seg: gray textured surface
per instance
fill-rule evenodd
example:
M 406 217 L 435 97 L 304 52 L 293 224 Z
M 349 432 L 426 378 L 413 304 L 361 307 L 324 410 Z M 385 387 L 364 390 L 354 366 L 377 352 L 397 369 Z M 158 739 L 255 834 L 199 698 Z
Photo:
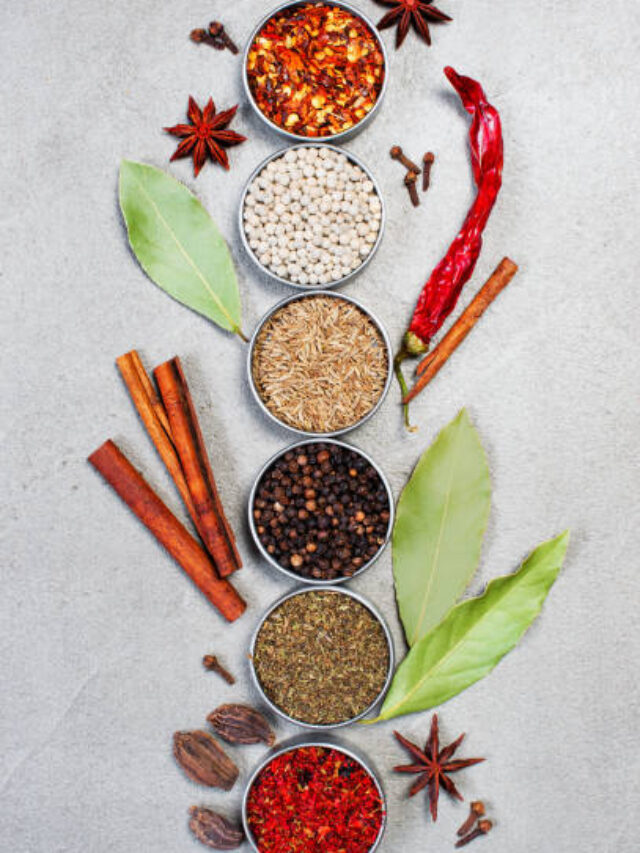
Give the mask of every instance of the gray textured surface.
M 241 92 L 238 60 L 189 43 L 187 32 L 219 13 L 241 42 L 267 2 L 27 1 L 3 5 L 2 93 L 3 465 L 2 703 L 0 805 L 0 848 L 12 853 L 196 851 L 186 829 L 186 807 L 200 801 L 232 813 L 241 796 L 209 793 L 188 782 L 173 764 L 169 740 L 174 729 L 198 726 L 217 701 L 250 697 L 243 646 L 262 608 L 290 587 L 258 561 L 241 523 L 246 493 L 262 460 L 289 440 L 256 410 L 245 382 L 243 346 L 168 298 L 145 279 L 127 249 L 115 199 L 118 161 L 125 155 L 165 167 L 174 144 L 159 129 L 182 119 L 188 94 L 214 96 L 222 107 L 238 101 Z M 423 280 L 447 246 L 472 196 L 466 138 L 468 124 L 440 71 L 446 63 L 479 78 L 502 113 L 506 135 L 505 187 L 489 227 L 482 257 L 465 302 L 506 252 L 523 270 L 413 410 L 421 432 L 410 438 L 401 429 L 393 391 L 378 417 L 352 437 L 383 465 L 397 493 L 423 448 L 464 403 L 468 406 L 488 449 L 494 484 L 494 507 L 475 591 L 493 575 L 511 570 L 534 544 L 569 525 L 574 533 L 567 564 L 536 626 L 493 674 L 442 708 L 444 737 L 469 731 L 466 753 L 490 759 L 460 779 L 465 795 L 486 797 L 499 826 L 482 847 L 495 852 L 633 851 L 638 797 L 638 372 L 637 331 L 638 107 L 636 74 L 639 4 L 625 0 L 548 0 L 441 0 L 456 22 L 436 30 L 431 51 L 410 38 L 393 56 L 388 100 L 373 127 L 349 145 L 377 172 L 388 202 L 389 226 L 381 251 L 369 270 L 347 290 L 375 309 L 397 342 Z M 246 566 L 237 582 L 251 603 L 244 619 L 227 628 L 84 461 L 107 435 L 119 440 L 174 509 L 179 502 L 132 410 L 114 367 L 114 357 L 134 345 L 150 364 L 181 353 L 231 518 L 239 529 Z M 195 183 L 186 161 L 169 170 L 196 190 L 230 240 L 239 268 L 247 330 L 286 291 L 259 281 L 240 251 L 234 217 L 242 183 L 259 160 L 280 145 L 242 105 L 237 124 L 252 140 L 232 153 L 233 172 L 208 167 Z M 427 824 L 424 799 L 404 800 L 408 782 L 389 773 L 399 758 L 389 725 L 347 732 L 384 769 L 391 819 L 383 851 L 448 850 L 466 807 L 444 803 L 436 827 Z M 420 211 L 410 211 L 398 168 L 385 153 L 398 140 L 416 157 L 429 147 L 438 154 L 433 187 Z M 388 554 L 354 586 L 387 613 L 401 651 Z M 201 671 L 200 656 L 216 649 L 242 679 L 234 690 Z M 399 721 L 403 732 L 423 738 L 430 718 L 425 713 Z M 234 753 L 245 775 L 263 751 L 251 748 Z M 379 7 L 358 0 L 374 16 Z

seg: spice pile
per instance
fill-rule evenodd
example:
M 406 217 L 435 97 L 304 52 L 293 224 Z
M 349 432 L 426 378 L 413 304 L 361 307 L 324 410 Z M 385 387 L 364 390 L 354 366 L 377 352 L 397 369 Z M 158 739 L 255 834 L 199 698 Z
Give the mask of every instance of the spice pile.
M 376 701 L 386 682 L 390 663 L 390 649 L 383 626 L 370 609 L 343 591 L 312 590 L 295 594 L 288 598 L 266 617 L 257 635 L 253 651 L 253 664 L 257 678 L 265 694 L 277 707 L 290 717 L 301 722 L 317 725 L 338 724 L 355 718 L 362 714 Z
M 399 145 L 393 145 L 390 150 L 390 155 L 392 159 L 397 161 L 402 164 L 405 168 L 404 184 L 407 189 L 411 202 L 415 208 L 420 205 L 420 198 L 418 192 L 418 180 L 421 173 L 422 175 L 422 189 L 423 193 L 429 189 L 431 178 L 431 172 L 435 159 L 435 155 L 431 152 L 427 152 L 423 155 L 422 162 L 422 168 L 418 165 L 407 156 Z
M 391 682 L 375 722 L 436 707 L 486 675 L 514 647 L 538 613 L 561 568 L 567 545 L 566 533 L 537 547 L 516 572 L 493 580 L 481 596 L 458 603 L 477 566 L 490 505 L 490 482 L 483 449 L 464 410 L 423 456 L 400 499 L 393 539 L 394 584 L 408 651 L 391 680 L 393 649 L 382 619 L 354 595 L 331 587 L 294 593 L 272 607 L 258 629 L 251 656 L 257 682 L 271 705 L 298 723 L 330 728 L 367 715 Z M 304 288 L 340 283 L 368 261 L 381 234 L 382 202 L 368 173 L 343 153 L 318 144 L 363 122 L 380 100 L 386 73 L 383 48 L 376 33 L 357 15 L 330 3 L 298 2 L 272 15 L 249 46 L 245 71 L 252 97 L 266 121 L 291 134 L 315 140 L 272 158 L 251 183 L 242 210 L 244 236 L 257 261 L 279 278 Z M 239 617 L 246 605 L 227 578 L 242 565 L 232 529 L 224 513 L 182 368 L 176 358 L 154 370 L 157 390 L 134 350 L 117 361 L 135 406 L 181 496 L 202 544 L 179 522 L 110 440 L 90 456 L 90 461 L 229 622 Z M 267 410 L 285 426 L 320 437 L 354 427 L 377 407 L 388 384 L 391 363 L 385 333 L 366 311 L 346 298 L 319 293 L 297 297 L 278 307 L 258 329 L 251 356 L 251 378 Z M 351 577 L 376 557 L 387 540 L 393 509 L 380 472 L 356 450 L 315 438 L 282 454 L 259 479 L 251 508 L 253 531 L 264 551 L 279 565 L 303 579 L 328 582 Z M 382 833 L 385 817 L 382 791 L 366 767 L 349 753 L 324 745 L 291 748 L 271 758 L 253 778 L 246 799 L 246 825 L 257 848 L 265 853 L 369 853 Z M 423 288 L 395 363 L 405 406 L 428 384 L 518 269 L 507 257 L 432 352 L 428 348 L 451 312 L 480 255 L 483 232 L 500 191 L 503 160 L 501 121 L 478 82 L 447 67 L 444 72 L 472 119 L 468 140 L 477 195 L 457 236 Z M 120 199 L 132 249 L 149 277 L 170 295 L 242 338 L 240 299 L 231 255 L 216 225 L 186 188 L 155 168 L 124 161 L 120 179 Z M 191 781 L 230 791 L 240 774 L 225 745 L 274 744 L 275 735 L 258 709 L 227 702 L 206 717 L 213 731 L 175 732 L 174 758 Z M 395 732 L 412 761 L 394 770 L 417 775 L 409 794 L 427 790 L 430 815 L 437 820 L 440 790 L 463 799 L 450 776 L 485 759 L 455 757 L 464 735 L 443 747 L 435 714 L 424 748 Z M 196 176 L 208 158 L 229 169 L 227 149 L 246 140 L 229 127 L 238 107 L 219 111 L 211 98 L 202 109 L 190 97 L 186 123 L 164 128 L 182 141 L 171 159 L 192 156 Z M 429 24 L 451 20 L 428 0 L 376 0 L 389 9 L 378 27 L 397 26 L 396 46 L 402 44 L 411 26 L 430 44 Z M 245 837 L 237 825 L 211 809 L 193 806 L 189 825 L 196 838 L 212 849 L 235 849 Z M 404 183 L 415 208 L 429 186 L 434 155 L 427 151 L 418 165 L 395 144 L 389 155 L 405 167 Z M 465 846 L 493 829 L 477 799 L 457 832 L 456 848 Z M 192 31 L 192 41 L 239 53 L 222 23 Z M 400 370 L 403 360 L 423 354 L 411 391 Z M 205 655 L 203 665 L 232 685 L 235 680 L 214 655 Z
M 247 811 L 248 824 L 258 849 L 263 853 L 300 853 L 320 851 L 324 853 L 367 853 L 378 839 L 384 820 L 384 808 L 381 793 L 369 772 L 354 758 L 338 749 L 319 746 L 309 746 L 295 749 L 276 756 L 257 776 L 248 794 Z
M 177 764 L 190 779 L 197 784 L 228 791 L 234 787 L 239 774 L 238 767 L 216 739 L 206 730 L 175 732 L 173 736 L 173 753 Z M 272 747 L 276 737 L 265 718 L 254 708 L 245 704 L 231 703 L 217 707 L 207 718 L 217 735 L 228 743 L 235 745 L 253 744 L 263 742 Z M 189 809 L 189 826 L 194 836 L 204 845 L 217 850 L 231 850 L 240 846 L 245 838 L 242 830 L 222 815 L 207 808 L 194 806 Z
M 132 400 L 148 434 L 174 482 L 201 540 L 202 546 L 171 512 L 113 441 L 108 440 L 89 456 L 88 460 L 177 562 L 200 590 L 228 621 L 234 621 L 244 612 L 246 605 L 227 578 L 242 566 L 233 531 L 226 517 L 217 488 L 188 386 L 179 359 L 175 357 L 154 369 L 157 391 L 137 352 L 133 350 L 117 359 L 117 363 Z
M 411 758 L 411 764 L 394 767 L 395 772 L 407 774 L 417 774 L 418 777 L 409 790 L 409 797 L 413 796 L 427 788 L 431 816 L 434 822 L 437 821 L 439 797 L 443 789 L 453 799 L 462 801 L 464 799 L 449 775 L 484 761 L 484 758 L 455 759 L 453 758 L 465 737 L 464 733 L 446 746 L 441 746 L 438 717 L 435 713 L 432 718 L 429 736 L 423 749 L 396 731 L 394 733 L 397 740 L 407 751 Z M 485 804 L 478 800 L 471 802 L 468 816 L 457 830 L 456 848 L 464 847 L 479 837 L 488 833 L 493 827 L 492 821 L 485 819 Z
M 318 580 L 331 580 L 351 576 L 372 560 L 384 545 L 389 532 L 390 506 L 387 490 L 376 468 L 356 450 L 332 443 L 310 443 L 286 451 L 264 474 L 257 487 L 252 508 L 253 526 L 261 544 L 277 563 L 303 577 Z
M 250 185 L 244 202 L 243 217 L 245 234 L 250 247 L 260 264 L 281 278 L 296 284 L 315 286 L 333 284 L 357 270 L 370 254 L 379 236 L 382 217 L 382 205 L 373 183 L 365 171 L 344 154 L 324 147 L 301 147 L 288 150 L 285 154 L 269 162 Z
M 194 42 L 207 44 L 216 49 L 221 51 L 228 50 L 235 55 L 239 54 L 239 49 L 227 32 L 223 24 L 218 21 L 211 21 L 206 29 L 202 28 L 193 29 L 190 34 L 190 39 Z
M 452 759 L 465 736 L 464 734 L 445 747 L 440 745 L 438 716 L 433 714 L 429 737 L 423 750 L 396 731 L 394 733 L 397 740 L 409 753 L 412 760 L 410 764 L 395 766 L 394 771 L 401 773 L 418 774 L 418 778 L 411 788 L 408 795 L 412 796 L 428 786 L 429 807 L 433 821 L 437 821 L 438 809 L 438 801 L 441 789 L 445 790 L 453 799 L 464 800 L 451 778 L 450 774 L 482 762 L 484 758 Z
M 361 121 L 375 107 L 385 77 L 384 58 L 378 38 L 361 18 L 340 7 L 321 3 L 307 3 L 285 9 L 271 18 L 258 34 L 248 52 L 246 71 L 251 91 L 258 107 L 267 119 L 288 132 L 304 137 L 327 137 L 346 131 Z
M 355 426 L 375 407 L 384 391 L 389 371 L 389 359 L 386 344 L 380 329 L 362 309 L 350 301 L 338 296 L 310 295 L 290 301 L 274 312 L 264 324 L 256 338 L 252 360 L 252 375 L 258 393 L 268 410 L 281 422 L 296 429 L 312 433 L 330 433 Z

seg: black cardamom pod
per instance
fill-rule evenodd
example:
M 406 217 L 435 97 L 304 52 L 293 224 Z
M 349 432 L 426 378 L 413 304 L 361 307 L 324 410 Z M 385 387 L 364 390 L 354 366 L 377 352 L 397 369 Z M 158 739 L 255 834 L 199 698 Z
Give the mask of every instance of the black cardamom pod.
M 263 715 L 251 706 L 240 704 L 226 704 L 219 707 L 208 715 L 207 719 L 218 735 L 229 743 L 236 744 L 252 744 L 263 742 L 271 747 L 275 742 L 275 736 Z
M 221 815 L 207 808 L 192 806 L 189 812 L 191 816 L 189 826 L 195 837 L 202 843 L 211 848 L 219 850 L 232 850 L 240 846 L 244 839 L 243 832 Z
M 174 737 L 174 755 L 177 761 L 188 776 L 194 781 L 203 785 L 229 790 L 234 786 L 239 772 L 237 767 L 211 735 L 203 731 L 196 730 L 191 732 L 175 732 Z

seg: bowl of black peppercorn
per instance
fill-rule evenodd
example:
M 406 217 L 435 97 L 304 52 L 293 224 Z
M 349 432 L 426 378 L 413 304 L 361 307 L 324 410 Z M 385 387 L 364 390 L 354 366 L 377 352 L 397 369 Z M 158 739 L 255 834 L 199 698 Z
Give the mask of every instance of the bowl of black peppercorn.
M 311 584 L 338 584 L 361 574 L 379 557 L 389 540 L 393 525 L 394 507 L 392 493 L 385 476 L 373 460 L 359 449 L 334 439 L 317 440 L 311 439 L 292 445 L 271 458 L 258 474 L 249 499 L 249 526 L 256 545 L 262 555 L 271 565 L 295 580 Z

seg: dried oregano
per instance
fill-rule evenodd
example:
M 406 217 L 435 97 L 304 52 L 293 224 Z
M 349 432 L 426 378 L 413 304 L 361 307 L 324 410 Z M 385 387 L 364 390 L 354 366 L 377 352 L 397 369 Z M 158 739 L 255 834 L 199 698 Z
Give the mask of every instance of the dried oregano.
M 322 590 L 305 592 L 287 599 L 268 616 L 258 634 L 254 650 L 254 664 L 257 676 L 266 695 L 283 711 L 295 720 L 315 724 L 332 724 L 348 720 L 361 714 L 373 703 L 384 686 L 389 666 L 389 648 L 383 627 L 378 619 L 365 605 L 345 594 L 335 591 Z

